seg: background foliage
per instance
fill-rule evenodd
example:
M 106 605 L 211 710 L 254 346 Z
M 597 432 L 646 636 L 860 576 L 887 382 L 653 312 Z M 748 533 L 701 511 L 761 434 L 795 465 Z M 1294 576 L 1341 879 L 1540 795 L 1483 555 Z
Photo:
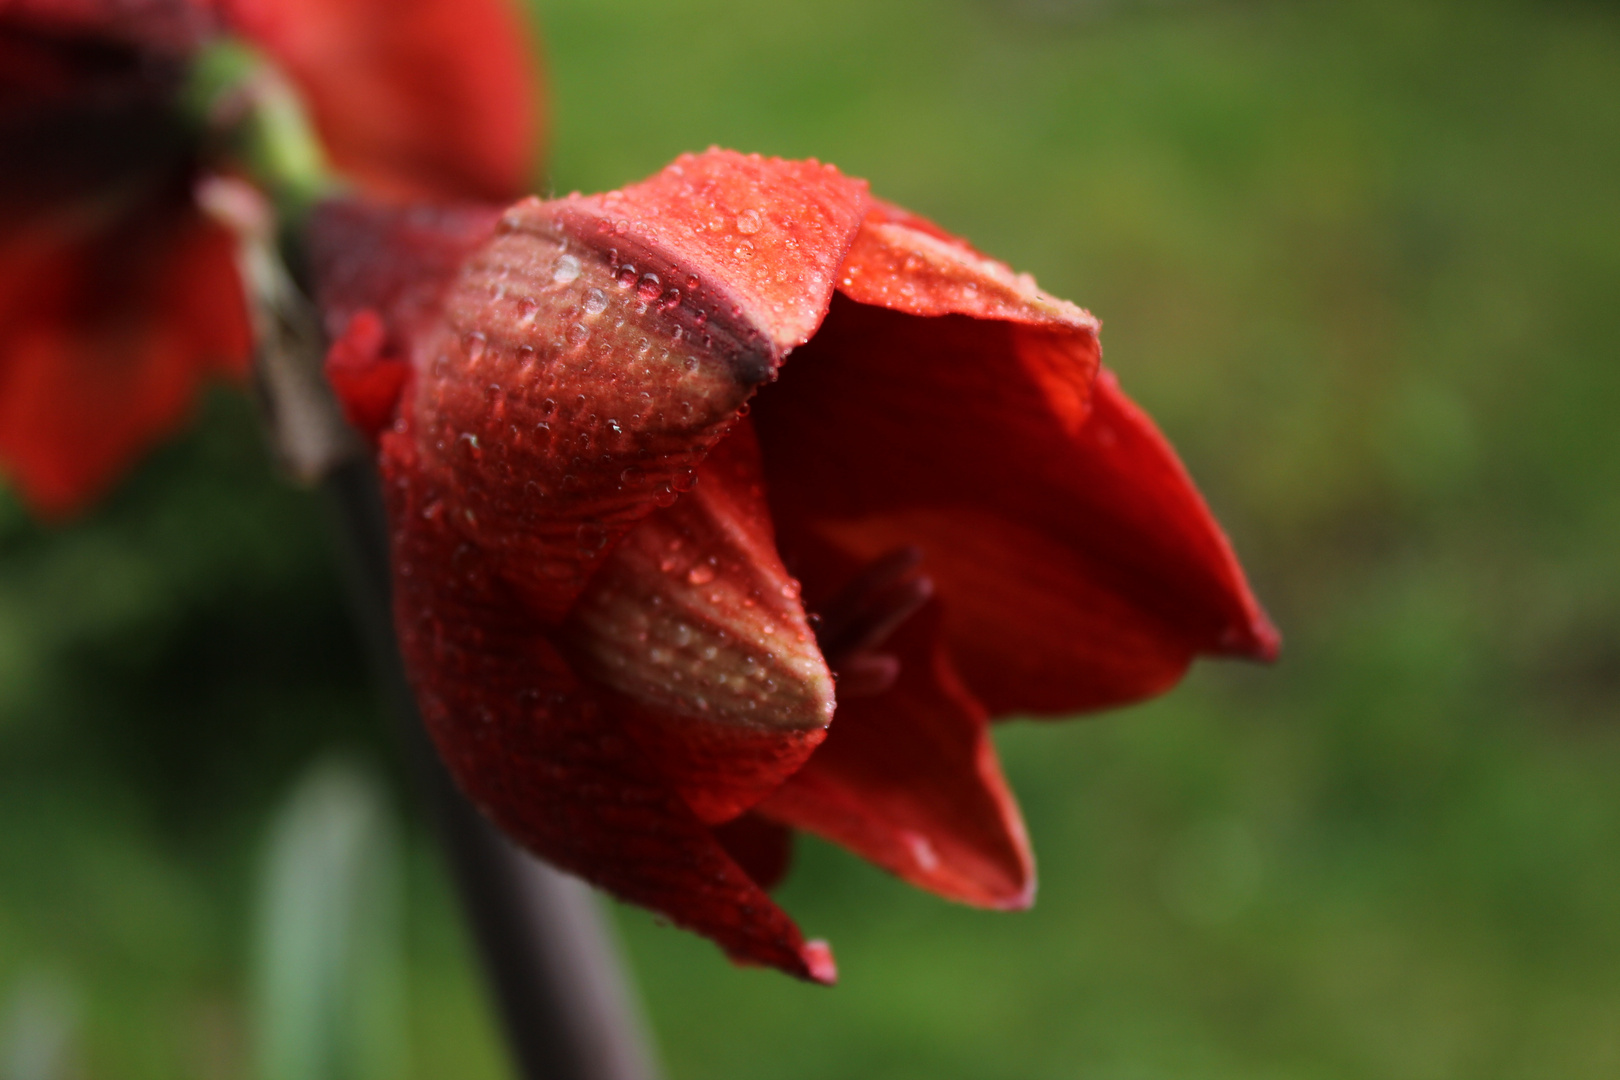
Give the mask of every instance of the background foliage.
M 1041 856 L 1042 897 L 1034 912 L 1008 917 L 951 908 L 810 842 L 783 896 L 809 932 L 835 942 L 845 983 L 832 993 L 727 965 L 709 946 L 628 911 L 620 918 L 673 1077 L 1436 1078 L 1612 1078 L 1620 1062 L 1620 423 L 1614 296 L 1620 275 L 1620 10 L 1598 2 L 1371 0 L 1334 5 L 1198 0 L 698 0 L 678 5 L 546 0 L 536 6 L 551 57 L 556 190 L 613 188 L 709 143 L 832 161 L 1101 314 L 1108 360 L 1175 439 L 1229 529 L 1288 640 L 1275 670 L 1206 665 L 1159 703 L 1067 726 L 1011 724 L 999 738 Z M 270 477 L 245 403 L 218 393 L 190 435 L 160 452 L 94 516 L 63 529 L 40 529 L 0 498 L 0 1076 L 140 1078 L 249 1076 L 256 894 L 272 813 L 310 761 L 336 745 L 389 767 L 390 753 L 327 555 L 320 504 Z M 504 1069 L 444 886 L 419 822 L 407 818 L 404 841 L 407 1054 L 413 1077 L 496 1078 Z

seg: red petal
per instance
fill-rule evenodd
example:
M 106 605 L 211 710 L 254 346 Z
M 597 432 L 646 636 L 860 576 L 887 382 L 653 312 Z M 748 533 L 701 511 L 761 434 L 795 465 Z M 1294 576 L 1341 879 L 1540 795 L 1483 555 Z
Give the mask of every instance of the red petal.
M 388 352 L 387 332 L 380 316 L 373 309 L 363 309 L 351 319 L 343 335 L 333 342 L 325 360 L 325 374 L 340 402 L 348 422 L 374 443 L 381 431 L 392 423 L 400 397 L 410 372 L 408 362 Z
M 768 794 L 797 769 L 821 741 L 834 707 L 833 681 L 799 602 L 799 586 L 782 567 L 764 500 L 757 444 L 745 423 L 717 446 L 697 474 L 695 489 L 646 519 L 619 544 L 577 602 L 562 633 L 578 671 L 626 698 L 623 719 L 668 783 L 682 794 L 698 817 L 710 823 L 730 820 Z
M 579 215 L 575 234 L 605 250 L 616 249 L 634 263 L 638 249 L 673 257 L 680 276 L 664 278 L 667 285 L 698 292 L 719 314 L 760 327 L 774 347 L 773 362 L 784 352 L 808 340 L 825 315 L 838 269 L 856 235 L 869 201 L 866 182 L 844 176 L 834 166 L 712 149 L 702 155 L 683 155 L 651 179 L 605 195 L 564 202 L 564 214 Z
M 0 257 L 0 461 L 38 512 L 50 516 L 68 515 L 105 489 L 143 450 L 181 424 L 200 384 L 210 373 L 244 377 L 250 338 L 234 261 L 232 240 L 225 232 L 186 209 L 161 205 L 139 207 L 120 227 L 73 244 L 57 236 L 9 236 Z
M 713 828 L 713 834 L 731 856 L 762 889 L 772 889 L 784 879 L 791 865 L 793 850 L 793 834 L 790 829 L 752 813 L 747 813 L 731 821 Z
M 727 256 L 742 269 L 716 280 L 716 239 L 689 236 L 669 221 L 638 216 L 661 211 L 694 213 L 699 198 L 770 198 L 775 209 L 760 218 L 757 254 L 817 312 L 831 290 L 830 273 L 851 241 L 865 191 L 822 168 L 715 154 L 675 166 L 627 194 L 542 203 L 529 199 L 508 209 L 492 239 L 468 259 L 443 299 L 443 318 L 408 341 L 415 374 L 410 406 L 419 420 L 419 466 L 437 475 L 451 515 L 480 548 L 500 549 L 505 571 L 541 618 L 560 621 L 617 541 L 642 518 L 685 488 L 711 446 L 735 424 L 741 406 L 779 362 L 783 336 L 801 308 L 776 310 L 775 294 L 753 286 L 751 258 Z M 706 212 L 744 214 L 734 206 L 705 204 Z M 706 176 L 682 203 L 685 179 Z
M 534 617 L 486 558 L 435 508 L 443 500 L 413 467 L 410 435 L 391 431 L 383 438 L 383 464 L 394 529 L 396 616 L 401 642 L 425 721 L 453 775 L 475 803 L 510 835 L 549 861 L 718 942 L 739 960 L 768 964 L 805 979 L 828 975 L 823 950 L 805 942 L 797 929 L 660 777 L 594 692 L 575 678 Z
M 269 51 L 300 85 L 333 162 L 375 194 L 404 199 L 418 198 L 511 200 L 527 189 L 541 140 L 538 79 L 527 27 L 508 0 L 225 0 L 221 5 L 231 26 Z
M 787 557 L 805 543 L 832 542 L 854 561 L 870 560 L 902 543 L 919 545 L 945 605 L 946 634 L 964 678 L 992 712 L 1066 713 L 1133 700 L 1171 686 L 1197 651 L 1270 656 L 1276 639 L 1249 591 L 1224 537 L 1167 444 L 1107 379 L 1096 382 L 1095 418 L 1087 420 L 1097 355 L 1093 320 L 961 244 L 888 210 L 869 216 L 840 290 L 932 318 L 840 299 L 817 335 L 757 404 L 756 416 L 782 549 Z
M 941 641 L 938 604 L 931 603 L 899 629 L 883 648 L 900 657 L 899 681 L 881 695 L 842 699 L 828 738 L 804 767 L 756 809 L 759 814 L 839 843 L 915 885 L 954 900 L 986 907 L 1025 908 L 1034 900 L 1034 865 L 1023 823 L 988 736 L 986 712 L 956 677 Z

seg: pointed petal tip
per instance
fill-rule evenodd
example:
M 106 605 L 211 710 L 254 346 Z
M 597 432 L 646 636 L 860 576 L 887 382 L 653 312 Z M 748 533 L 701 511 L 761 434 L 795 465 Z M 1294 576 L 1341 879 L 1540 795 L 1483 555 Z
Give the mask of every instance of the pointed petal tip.
M 1038 884 L 1035 874 L 1032 869 L 1022 887 L 1016 893 L 991 905 L 995 910 L 1008 911 L 1024 911 L 1033 908 L 1036 900 Z
M 1248 603 L 1251 609 L 1246 623 L 1229 627 L 1223 635 L 1216 654 L 1247 659 L 1262 663 L 1272 664 L 1279 658 L 1282 642 L 1281 634 L 1263 608 L 1250 597 Z
M 1279 657 L 1282 644 L 1281 634 L 1264 610 L 1257 610 L 1251 629 L 1253 642 L 1248 654 L 1255 660 L 1266 663 L 1274 663 Z
M 800 954 L 808 980 L 829 987 L 836 985 L 838 976 L 835 962 L 829 942 L 822 939 L 813 939 L 804 943 L 800 950 Z

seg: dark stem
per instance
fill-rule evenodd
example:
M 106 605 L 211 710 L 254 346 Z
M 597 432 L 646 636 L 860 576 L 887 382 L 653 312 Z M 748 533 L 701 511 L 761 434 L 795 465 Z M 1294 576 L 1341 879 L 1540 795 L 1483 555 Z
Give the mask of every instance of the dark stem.
M 362 456 L 329 468 L 321 484 L 332 511 L 353 603 L 390 710 L 396 718 L 418 786 L 434 822 L 491 985 L 519 1075 L 526 1080 L 653 1080 L 657 1076 L 641 1019 L 634 1008 L 610 931 L 589 887 L 550 868 L 508 842 L 461 794 L 440 762 L 420 720 L 398 650 L 391 617 L 388 527 L 374 468 Z

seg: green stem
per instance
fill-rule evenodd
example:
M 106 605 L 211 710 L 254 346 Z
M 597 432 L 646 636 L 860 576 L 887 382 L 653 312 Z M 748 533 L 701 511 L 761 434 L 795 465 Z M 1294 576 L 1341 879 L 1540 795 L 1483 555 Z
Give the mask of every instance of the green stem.
M 267 56 L 246 43 L 225 38 L 203 49 L 194 61 L 185 97 L 185 107 L 227 170 L 241 170 L 273 201 L 279 223 L 293 231 L 317 201 L 342 187 L 329 165 L 322 145 L 296 88 Z

